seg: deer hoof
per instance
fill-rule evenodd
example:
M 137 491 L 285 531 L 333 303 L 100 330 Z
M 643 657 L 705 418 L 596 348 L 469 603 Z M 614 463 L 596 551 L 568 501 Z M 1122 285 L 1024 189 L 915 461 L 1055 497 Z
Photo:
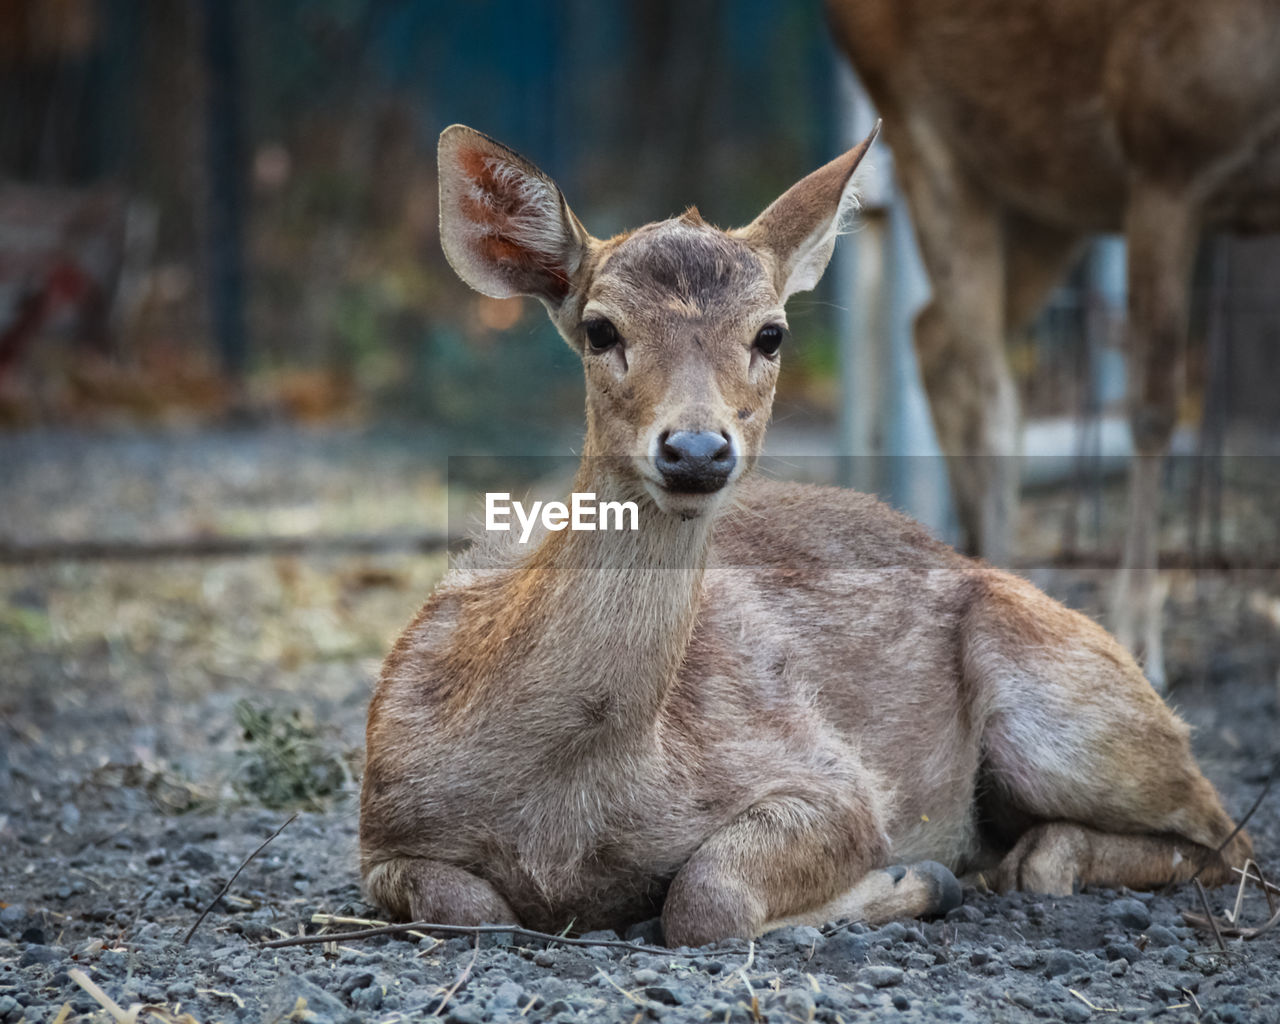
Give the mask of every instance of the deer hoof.
M 924 906 L 917 911 L 918 916 L 942 916 L 963 903 L 962 886 L 955 876 L 946 866 L 934 861 L 921 861 L 908 865 L 893 865 L 883 869 L 893 880 L 895 887 L 908 877 L 924 891 Z

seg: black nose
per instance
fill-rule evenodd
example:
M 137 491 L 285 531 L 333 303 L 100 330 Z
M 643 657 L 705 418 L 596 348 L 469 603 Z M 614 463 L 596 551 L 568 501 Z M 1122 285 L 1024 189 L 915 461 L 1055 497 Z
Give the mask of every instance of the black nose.
M 665 433 L 660 437 L 656 463 L 668 490 L 686 493 L 709 493 L 719 490 L 726 483 L 736 464 L 729 439 L 721 433 L 706 431 L 676 431 Z

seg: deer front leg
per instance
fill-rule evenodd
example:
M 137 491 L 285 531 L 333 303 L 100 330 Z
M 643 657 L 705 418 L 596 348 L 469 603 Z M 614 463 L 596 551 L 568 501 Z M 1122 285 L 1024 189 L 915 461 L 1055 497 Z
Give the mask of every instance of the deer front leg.
M 366 895 L 370 901 L 388 910 L 394 919 L 432 922 L 451 925 L 508 924 L 519 925 L 520 921 L 503 896 L 488 882 L 462 868 L 443 862 L 420 858 L 398 857 L 367 868 L 365 874 Z
M 959 883 L 940 865 L 875 870 L 888 858 L 888 843 L 870 807 L 844 806 L 838 811 L 823 811 L 799 799 L 783 798 L 760 802 L 709 837 L 678 873 L 668 893 L 661 917 L 667 944 L 695 946 L 728 937 L 752 937 L 786 924 L 825 922 L 842 916 L 881 920 L 924 913 L 958 903 Z

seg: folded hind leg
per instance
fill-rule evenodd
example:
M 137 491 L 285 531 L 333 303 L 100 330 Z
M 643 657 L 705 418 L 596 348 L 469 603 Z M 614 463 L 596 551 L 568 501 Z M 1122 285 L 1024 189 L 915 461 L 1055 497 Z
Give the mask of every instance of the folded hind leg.
M 1208 885 L 1229 882 L 1231 865 L 1241 866 L 1252 851 L 1247 836 L 1240 832 L 1219 855 L 1215 852 L 1235 829 L 1211 783 L 1203 776 L 1191 752 L 1188 728 L 1155 693 L 1132 658 L 1096 623 L 1055 603 L 1025 581 L 989 569 L 983 594 L 974 601 L 966 631 L 965 674 L 984 711 L 984 761 L 993 805 L 1032 823 L 998 871 L 1001 884 L 1055 893 L 1070 892 L 1074 884 L 1150 887 L 1189 877 L 1205 862 L 1201 877 Z
M 1068 822 L 1050 822 L 1031 827 L 1003 859 L 995 876 L 998 890 L 1018 889 L 1055 895 L 1068 895 L 1079 887 L 1091 885 L 1113 888 L 1151 889 L 1172 883 L 1188 881 L 1196 872 L 1206 885 L 1221 885 L 1233 880 L 1229 862 L 1214 849 L 1177 838 L 1109 833 Z

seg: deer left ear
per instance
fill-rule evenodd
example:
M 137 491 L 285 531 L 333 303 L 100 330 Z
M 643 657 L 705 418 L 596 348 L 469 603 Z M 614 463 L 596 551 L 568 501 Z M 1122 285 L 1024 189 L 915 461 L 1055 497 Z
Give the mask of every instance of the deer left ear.
M 438 146 L 441 242 L 451 266 L 468 285 L 487 296 L 501 299 L 526 294 L 540 299 L 557 309 L 572 289 L 591 238 L 568 206 L 555 182 L 509 148 L 468 127 L 454 124 L 442 133 Z
M 773 254 L 775 264 L 775 284 L 782 302 L 796 292 L 809 290 L 816 286 L 829 263 L 839 231 L 858 206 L 853 174 L 880 131 L 878 121 L 870 134 L 854 148 L 801 180 L 775 201 L 749 225 L 734 233 Z

